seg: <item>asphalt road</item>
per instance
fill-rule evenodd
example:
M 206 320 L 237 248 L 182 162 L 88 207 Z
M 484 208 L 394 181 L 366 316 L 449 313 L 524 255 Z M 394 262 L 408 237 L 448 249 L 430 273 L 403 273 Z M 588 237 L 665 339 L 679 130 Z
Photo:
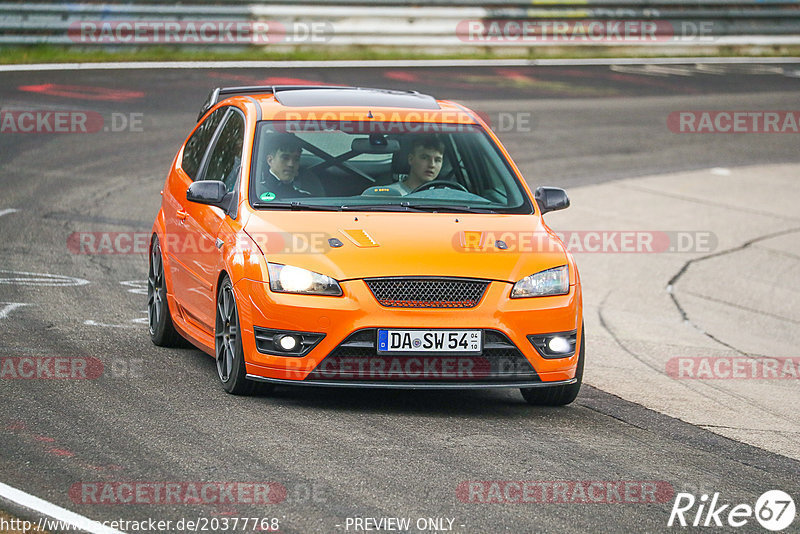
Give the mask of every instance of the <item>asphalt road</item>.
M 0 380 L 0 481 L 96 520 L 260 517 L 279 518 L 280 532 L 353 532 L 348 517 L 450 518 L 453 532 L 666 532 L 675 491 L 722 493 L 729 502 L 753 503 L 766 489 L 797 489 L 799 462 L 721 437 L 587 386 L 573 405 L 562 409 L 534 409 L 524 404 L 518 391 L 417 392 L 279 388 L 273 395 L 241 398 L 226 395 L 218 385 L 213 360 L 195 349 L 165 350 L 151 345 L 144 325 L 146 298 L 141 291 L 147 270 L 146 255 L 81 255 L 69 250 L 68 236 L 83 231 L 147 232 L 158 209 L 166 169 L 193 124 L 204 96 L 212 86 L 309 81 L 418 90 L 461 102 L 486 113 L 531 184 L 576 187 L 624 177 L 700 168 L 800 161 L 796 135 L 696 135 L 672 133 L 666 119 L 673 110 L 797 110 L 800 65 L 713 68 L 677 67 L 667 72 L 633 68 L 586 67 L 254 70 L 24 72 L 0 76 L 0 100 L 3 110 L 58 110 L 99 112 L 105 129 L 92 134 L 0 133 L 0 356 L 95 357 L 106 369 L 94 380 Z M 459 490 L 467 481 L 601 481 L 632 486 L 645 481 L 666 489 L 654 502 L 594 503 L 577 502 L 483 503 Z M 210 482 L 273 483 L 286 489 L 285 500 L 272 504 L 113 504 L 110 497 L 91 503 L 91 489 L 129 483 Z M 754 521 L 737 531 L 764 532 Z M 587 366 L 591 366 L 591 332 L 587 333 Z

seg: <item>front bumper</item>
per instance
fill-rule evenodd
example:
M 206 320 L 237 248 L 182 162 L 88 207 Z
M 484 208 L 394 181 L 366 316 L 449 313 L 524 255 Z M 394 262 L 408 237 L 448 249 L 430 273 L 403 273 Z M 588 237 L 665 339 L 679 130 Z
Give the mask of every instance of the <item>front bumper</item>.
M 430 389 L 434 390 L 447 389 L 483 389 L 548 387 L 575 384 L 575 378 L 562 381 L 540 382 L 523 381 L 519 382 L 496 382 L 466 383 L 462 382 L 452 383 L 443 382 L 433 383 L 409 382 L 379 382 L 359 380 L 355 381 L 328 381 L 304 380 L 300 381 L 265 377 L 256 375 L 246 374 L 247 378 L 251 380 L 275 384 L 326 387 L 351 387 L 381 389 Z
M 403 388 L 467 388 L 552 386 L 574 382 L 578 353 L 569 358 L 551 359 L 542 357 L 527 339 L 527 335 L 566 331 L 580 329 L 582 312 L 580 286 L 574 284 L 567 295 L 526 299 L 508 299 L 512 283 L 492 281 L 477 307 L 466 309 L 429 309 L 390 308 L 379 305 L 363 280 L 342 281 L 343 297 L 332 297 L 272 293 L 266 283 L 243 279 L 235 287 L 240 316 L 241 332 L 248 378 L 273 382 L 311 385 Z M 482 329 L 486 340 L 492 342 L 480 356 L 428 355 L 378 355 L 374 347 L 376 328 Z M 324 333 L 322 340 L 302 358 L 259 353 L 256 346 L 254 326 L 274 329 Z

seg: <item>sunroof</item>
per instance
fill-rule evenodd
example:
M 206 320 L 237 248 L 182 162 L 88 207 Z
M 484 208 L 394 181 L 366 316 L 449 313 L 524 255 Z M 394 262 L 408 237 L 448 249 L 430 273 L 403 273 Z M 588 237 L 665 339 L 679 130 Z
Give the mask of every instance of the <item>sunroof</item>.
M 441 109 L 433 97 L 418 93 L 399 91 L 355 88 L 351 89 L 298 89 L 275 92 L 275 98 L 283 105 L 293 107 L 335 106 L 380 107 L 388 107 L 418 109 Z

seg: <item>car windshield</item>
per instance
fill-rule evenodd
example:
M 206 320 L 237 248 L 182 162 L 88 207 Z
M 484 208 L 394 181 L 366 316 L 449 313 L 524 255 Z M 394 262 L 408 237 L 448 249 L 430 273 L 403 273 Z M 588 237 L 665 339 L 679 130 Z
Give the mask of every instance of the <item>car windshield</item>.
M 365 124 L 348 121 L 326 121 L 324 125 L 281 121 L 260 121 L 257 126 L 254 144 L 249 195 L 252 206 L 259 209 L 468 212 L 483 213 L 533 213 L 533 208 L 519 182 L 502 153 L 480 126 L 459 124 L 370 122 Z

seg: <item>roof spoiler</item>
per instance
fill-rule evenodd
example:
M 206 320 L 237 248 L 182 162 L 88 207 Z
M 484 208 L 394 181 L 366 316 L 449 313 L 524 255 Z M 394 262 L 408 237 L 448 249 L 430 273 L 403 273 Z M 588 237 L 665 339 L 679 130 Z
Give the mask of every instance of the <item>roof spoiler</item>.
M 363 89 L 385 91 L 385 89 L 377 89 L 348 86 L 316 85 L 271 85 L 267 86 L 248 86 L 216 88 L 211 91 L 202 107 L 198 116 L 198 122 L 202 119 L 205 114 L 219 102 L 229 97 L 258 94 L 275 94 L 282 91 L 305 90 L 312 89 L 316 90 L 321 89 L 341 90 L 344 89 Z M 420 94 L 416 91 L 403 91 L 412 94 Z
M 342 86 L 335 86 L 295 85 L 272 85 L 268 86 L 248 86 L 216 88 L 211 91 L 202 107 L 198 117 L 198 123 L 208 111 L 219 102 L 231 96 L 239 96 L 257 94 L 274 94 L 281 91 L 308 89 L 353 89 L 356 87 Z

